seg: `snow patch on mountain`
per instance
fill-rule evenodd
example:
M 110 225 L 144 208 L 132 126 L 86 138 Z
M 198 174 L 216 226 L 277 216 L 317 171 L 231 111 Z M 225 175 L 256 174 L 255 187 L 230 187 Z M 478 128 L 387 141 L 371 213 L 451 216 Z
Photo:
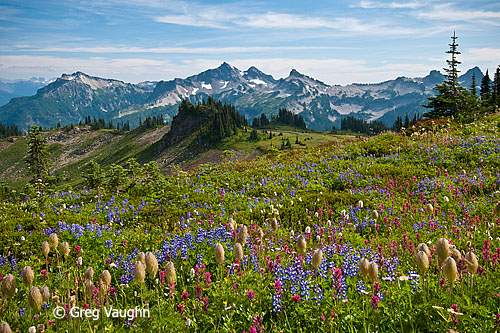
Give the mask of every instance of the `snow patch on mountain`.
M 363 107 L 361 105 L 353 104 L 347 104 L 335 105 L 331 103 L 330 104 L 331 109 L 336 111 L 341 115 L 348 115 L 352 113 L 357 113 L 361 111 Z
M 152 108 L 163 106 L 174 105 L 183 100 L 176 94 L 169 94 L 158 100 L 153 105 L 149 106 L 150 110 Z
M 72 74 L 63 74 L 61 78 L 62 80 L 71 81 L 77 81 L 82 83 L 88 86 L 93 90 L 105 89 L 114 86 L 123 86 L 127 85 L 123 82 L 115 80 L 111 80 L 105 79 L 89 76 L 80 72 Z
M 372 111 L 370 112 L 372 116 L 367 120 L 372 121 L 379 119 L 385 114 L 390 111 L 393 111 L 394 109 L 394 107 L 390 107 L 392 108 L 386 108 L 376 111 Z
M 250 81 L 258 85 L 263 85 L 267 86 L 267 83 L 264 81 L 260 79 L 251 79 Z

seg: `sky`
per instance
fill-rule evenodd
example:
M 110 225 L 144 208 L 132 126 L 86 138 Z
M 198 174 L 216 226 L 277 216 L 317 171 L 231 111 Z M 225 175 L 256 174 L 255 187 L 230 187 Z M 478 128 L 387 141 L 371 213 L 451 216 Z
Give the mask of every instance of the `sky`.
M 453 0 L 443 1 L 409 0 L 384 1 L 366 0 L 341 1 L 327 0 L 306 1 L 302 0 L 255 1 L 207 0 L 194 1 L 176 0 L 5 0 L 0 3 L 0 78 L 19 79 L 34 77 L 54 78 L 66 73 L 81 71 L 94 76 L 117 79 L 129 82 L 168 80 L 178 77 L 183 78 L 220 65 L 224 60 L 242 71 L 253 65 L 276 78 L 286 77 L 292 68 L 331 85 L 338 84 L 381 82 L 401 76 L 422 77 L 434 69 L 441 70 L 446 64 L 448 46 L 454 31 L 458 37 L 459 69 L 463 72 L 475 66 L 493 72 L 500 63 L 500 1 L 469 1 Z

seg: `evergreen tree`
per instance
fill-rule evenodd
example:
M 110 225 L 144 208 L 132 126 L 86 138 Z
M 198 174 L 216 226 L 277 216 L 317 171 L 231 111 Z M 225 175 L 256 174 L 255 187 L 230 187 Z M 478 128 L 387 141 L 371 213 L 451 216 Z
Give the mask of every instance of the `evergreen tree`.
M 472 95 L 477 96 L 477 85 L 475 73 L 473 73 L 472 77 L 472 81 L 471 85 L 470 90 L 472 94 Z
M 449 44 L 450 48 L 446 53 L 451 54 L 451 59 L 447 60 L 448 68 L 444 68 L 447 74 L 448 82 L 451 85 L 453 94 L 455 97 L 458 93 L 458 73 L 460 72 L 457 68 L 457 66 L 462 63 L 456 59 L 457 55 L 461 54 L 457 49 L 458 45 L 456 42 L 457 37 L 456 37 L 455 32 L 452 38 L 452 42 L 453 43 Z
M 13 125 L 3 125 L 1 122 L 0 124 L 0 139 L 5 138 L 12 136 L 20 136 L 23 134 L 22 133 L 18 128 L 17 126 Z
M 414 114 L 414 116 L 410 124 L 410 126 L 411 126 L 417 123 L 418 122 L 417 115 L 418 114 Z
M 392 128 L 393 130 L 393 131 L 397 132 L 401 131 L 401 129 L 403 126 L 403 122 L 401 117 L 399 116 L 398 116 Z
M 262 112 L 260 119 L 260 125 L 261 127 L 265 127 L 265 126 L 269 125 L 269 121 L 265 114 L 263 113 Z
M 489 76 L 488 70 L 487 69 L 486 73 L 481 82 L 480 93 L 481 99 L 482 101 L 486 101 L 490 99 L 491 93 L 490 86 L 491 88 L 491 80 Z
M 47 158 L 48 155 L 46 139 L 42 135 L 40 128 L 35 125 L 34 124 L 28 134 L 28 149 L 26 162 L 31 173 L 33 177 L 32 181 L 35 185 L 39 193 L 46 187 L 48 179 L 48 170 L 49 164 Z
M 410 124 L 410 120 L 409 119 L 408 114 L 406 114 L 404 124 L 404 128 L 407 128 L 405 129 L 409 128 Z
M 497 108 L 500 104 L 500 66 L 498 66 L 495 72 L 493 81 L 492 94 L 492 104 Z
M 135 158 L 130 158 L 127 162 L 127 176 L 133 179 L 134 179 L 140 175 L 141 171 L 140 165 L 139 164 Z
M 91 161 L 87 168 L 87 172 L 84 176 L 85 180 L 85 184 L 88 188 L 92 189 L 96 189 L 98 194 L 99 198 L 101 194 L 101 189 L 104 183 L 104 174 L 99 164 L 94 161 Z
M 254 128 L 253 128 L 250 134 L 250 138 L 249 136 L 250 141 L 257 141 L 259 140 L 259 136 L 257 130 Z
M 341 119 L 341 130 L 355 132 L 353 133 L 372 134 L 377 134 L 388 129 L 382 122 L 378 121 L 368 122 L 362 119 L 358 119 L 351 116 Z
M 193 127 L 191 131 L 182 130 L 182 136 L 190 135 L 195 130 L 200 129 L 200 137 L 212 144 L 217 143 L 226 138 L 238 133 L 238 129 L 242 129 L 248 125 L 245 117 L 238 113 L 233 105 L 229 104 L 224 104 L 220 101 L 215 101 L 212 97 L 208 97 L 207 101 L 203 101 L 197 105 L 193 105 L 186 100 L 182 101 L 179 107 L 179 112 L 173 119 L 170 133 L 175 133 L 179 125 L 187 120 L 199 123 Z M 168 138 L 171 144 L 176 143 Z
M 124 168 L 120 165 L 114 164 L 112 164 L 109 171 L 108 178 L 108 187 L 109 185 L 111 191 L 113 191 L 118 192 L 121 187 L 125 181 L 126 177 L 126 172 Z
M 450 48 L 446 53 L 451 55 L 450 59 L 446 61 L 449 67 L 444 69 L 446 72 L 446 80 L 441 84 L 434 87 L 437 92 L 436 96 L 429 97 L 429 104 L 423 106 L 432 110 L 423 115 L 428 118 L 455 117 L 459 116 L 463 119 L 473 119 L 474 112 L 477 110 L 477 105 L 475 97 L 466 89 L 462 87 L 458 84 L 458 75 L 459 71 L 457 67 L 460 63 L 455 57 L 461 53 L 457 50 L 458 45 L 456 42 L 457 37 L 454 32 L 451 45 L 449 44 Z

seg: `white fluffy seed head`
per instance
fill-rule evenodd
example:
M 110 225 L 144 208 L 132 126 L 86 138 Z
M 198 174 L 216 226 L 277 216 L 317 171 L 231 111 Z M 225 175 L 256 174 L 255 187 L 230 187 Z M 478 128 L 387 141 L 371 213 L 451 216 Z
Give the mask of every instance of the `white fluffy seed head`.
M 235 256 L 241 263 L 242 258 L 243 259 L 244 254 L 243 249 L 240 243 L 236 243 L 234 248 Z
M 320 249 L 316 249 L 313 254 L 312 261 L 312 265 L 316 271 L 318 269 L 322 262 L 323 255 L 323 251 Z
M 16 291 L 16 284 L 15 277 L 11 274 L 6 274 L 3 279 L 2 282 L 2 293 L 8 298 L 12 298 L 14 295 Z
M 429 248 L 428 248 L 427 244 L 424 243 L 420 243 L 417 247 L 417 254 L 420 251 L 424 252 L 427 256 L 428 257 L 430 257 L 431 253 Z
M 106 283 L 106 282 L 101 279 L 98 282 L 99 289 L 101 294 L 107 294 L 109 288 Z
M 498 202 L 495 207 L 494 212 L 496 215 L 500 215 L 500 202 Z
M 460 261 L 462 256 L 460 252 L 454 245 L 450 246 L 450 253 L 452 257 L 453 257 L 456 262 L 458 262 Z
M 297 248 L 299 253 L 305 253 L 307 248 L 307 244 L 305 238 L 301 235 L 300 235 L 297 240 Z
M 107 270 L 102 271 L 101 280 L 105 283 L 108 288 L 111 286 L 111 275 L 109 271 Z
M 470 251 L 466 254 L 465 258 L 466 260 L 466 265 L 468 270 L 471 274 L 475 274 L 477 272 L 478 266 L 478 260 L 476 254 Z
M 137 261 L 134 268 L 134 278 L 138 283 L 143 284 L 145 280 L 145 276 L 146 272 L 145 273 L 145 268 L 141 261 Z
M 379 214 L 377 210 L 373 210 L 372 212 L 372 216 L 373 220 L 377 220 L 379 216 Z
M 42 296 L 38 287 L 32 287 L 30 288 L 28 298 L 28 303 L 29 305 L 34 311 L 38 312 L 42 309 L 41 308 L 43 301 Z
M 239 230 L 236 240 L 238 242 L 244 246 L 246 243 L 248 236 L 248 230 L 246 226 L 247 225 L 242 225 Z
M 34 273 L 30 266 L 25 266 L 23 270 L 22 271 L 22 279 L 24 284 L 30 288 L 33 283 L 34 277 Z
M 262 228 L 259 228 L 257 234 L 259 238 L 260 242 L 261 240 L 261 243 L 264 237 L 264 232 Z
M 85 294 L 87 298 L 88 302 L 89 301 L 92 299 L 94 291 L 94 285 L 92 281 L 91 280 L 87 280 L 85 283 Z
M 365 258 L 361 258 L 359 262 L 359 274 L 363 277 L 361 278 L 366 279 L 368 276 L 368 271 L 370 262 Z
M 446 196 L 444 196 L 443 199 L 444 202 L 447 203 L 450 201 L 448 197 Z
M 424 275 L 428 271 L 429 267 L 429 259 L 427 255 L 424 251 L 418 251 L 417 256 L 417 265 L 419 269 L 421 274 Z
M 171 283 L 175 283 L 176 279 L 176 272 L 175 267 L 173 263 L 169 261 L 166 265 L 165 268 L 165 275 L 168 283 L 171 284 Z
M 364 204 L 363 201 L 360 200 L 358 203 L 358 206 L 361 208 L 363 208 Z
M 452 285 L 455 280 L 456 280 L 457 274 L 457 268 L 455 260 L 451 257 L 447 257 L 443 264 L 443 274 Z
M 215 258 L 217 263 L 221 265 L 224 261 L 225 253 L 223 246 L 219 243 L 217 243 L 215 249 Z
M 50 245 L 53 249 L 57 249 L 58 243 L 58 237 L 56 233 L 52 233 L 51 235 L 50 233 L 49 240 Z
M 94 272 L 93 268 L 92 267 L 88 267 L 85 273 L 85 279 L 88 280 L 93 280 Z
M 231 230 L 235 230 L 236 226 L 236 224 L 235 220 L 231 217 L 229 219 L 229 227 Z
M 152 252 L 148 252 L 147 251 L 145 260 L 146 262 L 146 267 L 147 271 L 152 277 L 154 279 L 156 274 L 158 271 L 158 262 L 156 258 Z
M 8 323 L 6 322 L 2 322 L 0 325 L 0 333 L 12 333 L 12 331 Z
M 427 214 L 428 215 L 432 215 L 434 211 L 433 205 L 429 203 L 425 206 L 425 210 Z
M 139 252 L 137 256 L 137 260 L 141 262 L 144 265 L 146 265 L 145 253 L 143 252 Z
M 42 299 L 44 303 L 48 301 L 50 298 L 50 292 L 48 287 L 46 286 L 44 286 L 40 288 L 40 292 L 42 296 Z
M 442 263 L 449 255 L 450 253 L 449 243 L 448 240 L 444 238 L 439 238 L 436 244 L 436 249 L 435 251 Z
M 48 242 L 46 241 L 45 240 L 42 244 L 42 252 L 45 258 L 47 258 L 50 251 L 50 246 Z
M 278 229 L 278 222 L 276 218 L 273 218 L 271 221 L 271 225 L 273 232 L 276 232 Z
M 61 245 L 61 251 L 63 255 L 65 258 L 69 255 L 70 251 L 70 247 L 68 243 L 69 242 L 63 242 Z
M 368 277 L 369 279 L 372 283 L 376 281 L 378 276 L 378 267 L 376 263 L 375 262 L 371 262 L 368 268 Z

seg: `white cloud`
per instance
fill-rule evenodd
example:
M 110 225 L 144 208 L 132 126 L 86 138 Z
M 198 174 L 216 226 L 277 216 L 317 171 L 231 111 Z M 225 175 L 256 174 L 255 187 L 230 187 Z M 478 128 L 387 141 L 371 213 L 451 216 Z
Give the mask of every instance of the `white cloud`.
M 416 65 L 412 64 L 369 64 L 362 60 L 334 58 L 326 59 L 308 59 L 286 58 L 254 58 L 250 59 L 235 59 L 227 61 L 232 65 L 242 70 L 246 70 L 249 66 L 255 66 L 265 73 L 273 75 L 277 79 L 288 76 L 291 69 L 295 69 L 302 73 L 331 85 L 339 84 L 343 85 L 356 82 L 361 83 L 375 83 L 393 79 L 399 76 L 416 77 L 426 76 L 434 67 L 431 65 L 420 64 Z M 193 62 L 188 62 L 195 68 L 212 68 L 219 65 L 212 60 L 207 60 L 199 59 Z
M 175 62 L 141 58 L 114 59 L 101 57 L 85 58 L 67 58 L 48 56 L 30 56 L 26 55 L 8 56 L 0 55 L 0 71 L 3 77 L 10 79 L 28 78 L 34 76 L 49 78 L 57 77 L 64 73 L 69 73 L 81 71 L 94 76 L 117 79 L 127 82 L 137 82 L 147 80 L 169 80 L 177 77 L 184 78 L 212 68 L 218 67 L 222 61 L 215 59 L 194 59 Z M 426 70 L 425 66 L 369 64 L 362 60 L 334 58 L 328 59 L 269 58 L 260 58 L 244 59 L 234 58 L 226 60 L 232 65 L 242 70 L 255 66 L 264 72 L 272 75 L 276 78 L 287 77 L 291 69 L 295 68 L 302 73 L 329 84 L 347 84 L 355 82 L 379 82 L 392 79 L 398 76 L 425 76 L 432 67 Z
M 222 29 L 227 27 L 220 23 L 223 23 L 212 18 L 205 18 L 199 15 L 185 14 L 181 14 L 179 15 L 166 15 L 154 18 L 155 21 L 161 23 L 166 23 L 186 26 L 215 28 Z
M 421 1 L 399 2 L 378 2 L 366 0 L 362 0 L 358 5 L 358 7 L 365 8 L 365 9 L 380 8 L 406 9 L 413 9 L 421 7 L 426 5 L 426 3 Z
M 468 48 L 462 55 L 463 59 L 469 62 L 488 62 L 495 63 L 500 65 L 500 48 Z
M 490 74 L 494 73 L 499 65 L 500 67 L 500 48 L 487 48 L 470 48 L 463 52 L 459 60 L 462 61 L 461 68 L 465 70 L 474 66 L 479 66 L 484 73 L 488 69 Z
M 293 28 L 304 29 L 327 28 L 339 29 L 339 24 L 334 21 L 328 21 L 320 18 L 280 13 L 268 12 L 268 13 L 250 16 L 248 19 L 237 23 L 241 25 L 259 28 Z
M 383 22 L 375 19 L 365 20 L 364 21 L 353 17 L 315 17 L 292 14 L 269 12 L 264 14 L 249 15 L 246 19 L 239 20 L 235 23 L 241 26 L 254 28 L 269 29 L 288 29 L 292 30 L 303 29 L 310 29 L 322 30 L 326 29 L 356 34 L 392 36 L 409 35 L 417 35 L 425 33 L 431 30 L 427 28 L 407 28 L 391 24 L 386 20 Z
M 500 12 L 483 10 L 461 9 L 453 8 L 452 3 L 434 5 L 431 10 L 425 10 L 415 13 L 418 18 L 443 21 L 465 21 L 475 23 L 479 22 L 495 25 L 500 25 Z
M 261 52 L 297 51 L 318 50 L 324 50 L 345 49 L 344 47 L 324 46 L 256 46 L 212 47 L 161 47 L 153 48 L 135 47 L 121 46 L 99 47 L 57 47 L 35 48 L 25 45 L 21 45 L 16 48 L 23 51 L 38 52 L 52 52 L 75 53 L 94 53 L 98 54 L 117 53 L 141 53 L 164 54 L 219 54 L 238 53 Z
M 161 61 L 150 59 L 138 58 L 114 59 L 98 57 L 94 57 L 82 59 L 78 58 L 67 58 L 48 56 L 8 55 L 0 55 L 0 69 L 2 76 L 11 79 L 37 76 L 48 78 L 57 77 L 64 73 L 69 73 L 81 71 L 91 75 L 117 79 L 128 81 L 142 81 L 143 79 L 149 79 L 154 80 L 177 73 L 180 73 L 175 65 L 168 61 Z
M 226 6 L 211 6 L 189 5 L 187 4 L 179 8 L 176 13 L 165 15 L 154 15 L 153 20 L 160 23 L 165 23 L 186 26 L 225 29 L 245 28 L 268 29 L 313 30 L 326 29 L 354 33 L 360 33 L 372 35 L 404 35 L 409 34 L 416 35 L 420 33 L 422 29 L 411 29 L 398 26 L 390 23 L 386 18 L 382 21 L 378 21 L 373 19 L 367 20 L 362 20 L 355 17 L 342 16 L 332 17 L 326 15 L 322 16 L 311 16 L 294 14 L 279 12 L 263 12 L 257 9 L 233 8 Z

